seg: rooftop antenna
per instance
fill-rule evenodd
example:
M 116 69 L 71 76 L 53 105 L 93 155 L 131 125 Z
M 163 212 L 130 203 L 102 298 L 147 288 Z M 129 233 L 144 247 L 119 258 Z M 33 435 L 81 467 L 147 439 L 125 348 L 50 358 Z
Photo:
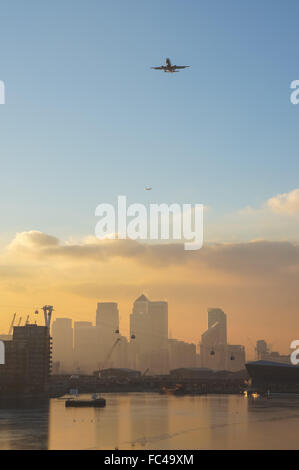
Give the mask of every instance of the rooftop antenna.
M 25 325 L 26 327 L 29 323 L 29 315 L 27 315 L 26 322 L 25 321 Z
M 22 316 L 20 316 L 19 321 L 17 326 L 20 326 L 22 320 Z

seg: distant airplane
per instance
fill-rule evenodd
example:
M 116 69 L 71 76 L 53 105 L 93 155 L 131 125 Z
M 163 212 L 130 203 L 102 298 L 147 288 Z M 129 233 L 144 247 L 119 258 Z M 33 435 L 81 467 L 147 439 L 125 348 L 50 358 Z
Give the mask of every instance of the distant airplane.
M 152 187 L 145 187 L 146 192 L 147 191 L 151 191 L 152 189 Z
M 174 73 L 179 71 L 176 69 L 184 69 L 189 67 L 191 66 L 182 66 L 172 65 L 170 59 L 168 58 L 166 58 L 166 62 L 165 60 L 166 65 L 162 65 L 157 67 L 151 67 L 151 69 L 159 70 L 163 70 L 165 72 Z

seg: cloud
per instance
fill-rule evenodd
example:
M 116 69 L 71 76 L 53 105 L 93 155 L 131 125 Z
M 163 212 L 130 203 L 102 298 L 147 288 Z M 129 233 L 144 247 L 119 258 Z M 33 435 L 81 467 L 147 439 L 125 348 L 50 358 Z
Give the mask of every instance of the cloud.
M 299 267 L 299 246 L 289 242 L 280 242 L 272 241 L 258 240 L 245 243 L 234 243 L 213 245 L 203 248 L 199 254 L 199 257 L 208 267 L 240 275 L 264 275 L 268 274 L 273 276 L 275 272 L 280 272 L 290 268 Z
M 39 232 L 32 231 L 28 232 L 18 233 L 8 248 L 10 253 L 24 254 L 27 258 L 31 256 L 35 259 L 46 260 L 53 260 L 53 265 L 59 265 L 59 261 L 72 264 L 101 263 L 117 258 L 135 262 L 153 268 L 165 268 L 171 266 L 188 266 L 197 271 L 204 268 L 240 276 L 264 276 L 268 274 L 272 276 L 276 273 L 299 267 L 299 246 L 290 242 L 271 241 L 261 240 L 239 243 L 230 243 L 206 244 L 201 250 L 189 252 L 185 251 L 182 243 L 168 243 L 158 244 L 142 243 L 132 240 L 99 240 L 94 237 L 83 239 L 81 243 L 68 242 L 63 244 L 55 237 Z
M 278 194 L 268 199 L 262 206 L 258 208 L 254 208 L 251 206 L 247 206 L 236 213 L 242 215 L 255 215 L 260 214 L 265 215 L 268 211 L 280 214 L 284 214 L 293 215 L 299 213 L 299 189 L 295 189 L 287 193 Z
M 109 240 L 111 239 L 100 240 L 95 237 L 87 237 L 78 243 L 72 242 L 61 243 L 56 237 L 37 231 L 31 231 L 27 232 L 17 233 L 15 237 L 7 248 L 7 253 L 22 255 L 41 259 L 55 257 L 73 262 L 79 262 L 87 260 L 96 262 L 103 261 L 107 261 L 112 258 L 117 258 L 138 259 L 148 263 L 162 265 L 177 264 L 184 261 L 184 246 L 180 243 L 169 243 L 157 244 L 143 243 L 129 239 L 121 240 Z
M 14 250 L 25 249 L 23 250 L 32 249 L 38 249 L 48 247 L 53 247 L 59 245 L 59 240 L 55 237 L 44 233 L 39 231 L 29 231 L 25 232 L 20 232 L 15 235 L 15 237 L 8 247 L 9 250 Z
M 287 193 L 279 194 L 271 198 L 267 201 L 267 205 L 273 212 L 289 214 L 299 214 L 299 189 L 295 189 Z
M 246 242 L 252 240 L 258 239 L 281 241 L 287 240 L 296 243 L 299 241 L 299 188 L 284 194 L 279 194 L 268 199 L 262 203 L 255 207 L 251 206 L 247 206 L 234 212 L 207 215 L 204 220 L 205 240 L 217 242 Z

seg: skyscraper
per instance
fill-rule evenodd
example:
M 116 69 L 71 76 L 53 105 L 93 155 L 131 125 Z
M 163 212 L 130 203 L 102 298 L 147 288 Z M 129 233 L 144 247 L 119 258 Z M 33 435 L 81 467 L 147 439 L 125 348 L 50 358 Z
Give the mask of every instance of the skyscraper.
M 256 351 L 257 360 L 262 360 L 275 362 L 286 363 L 290 363 L 290 354 L 285 355 L 281 355 L 278 351 L 273 351 L 271 350 L 271 346 L 267 344 L 268 343 L 264 340 L 257 340 L 256 345 L 255 351 Z
M 257 360 L 262 360 L 269 353 L 268 346 L 265 340 L 257 340 L 256 345 L 256 350 Z
M 218 308 L 208 308 L 208 327 L 209 335 L 212 336 L 213 340 L 219 344 L 227 344 L 227 322 L 226 315 L 222 309 Z
M 130 318 L 130 330 L 131 336 L 135 339 L 131 342 L 132 346 L 131 349 L 133 357 L 133 366 L 139 369 L 150 369 L 151 373 L 166 373 L 168 369 L 168 303 L 163 301 L 151 301 L 143 294 L 135 300 Z
M 196 345 L 192 343 L 187 343 L 183 341 L 180 341 L 176 339 L 168 339 L 169 351 L 169 365 L 170 369 L 185 368 L 189 368 L 196 367 Z
M 45 326 L 40 326 L 28 324 L 25 326 L 20 326 L 14 327 L 12 340 L 5 342 L 5 364 L 0 365 L 0 395 L 6 393 L 10 396 L 18 393 L 22 397 L 27 394 L 37 395 L 42 394 L 47 394 L 48 390 L 49 377 L 51 370 L 51 339 L 49 335 L 49 329 Z
M 74 348 L 75 364 L 77 369 L 84 373 L 92 373 L 97 367 L 99 361 L 97 351 L 98 340 L 97 329 L 92 324 L 92 322 L 80 321 L 74 323 Z
M 208 329 L 202 334 L 200 346 L 200 355 L 201 365 L 215 370 L 223 370 L 236 371 L 244 368 L 245 360 L 245 350 L 243 346 L 239 345 L 231 345 L 227 344 L 227 320 L 226 315 L 221 308 L 208 309 Z
M 118 304 L 114 302 L 100 302 L 97 304 L 96 317 L 96 326 L 100 328 L 114 331 L 119 328 L 119 315 Z
M 106 367 L 106 360 L 113 345 L 119 336 L 119 315 L 118 304 L 114 302 L 100 302 L 97 304 L 96 317 L 96 325 L 98 340 L 98 353 L 99 363 L 101 367 Z M 113 352 L 113 358 L 111 355 L 111 360 L 116 358 L 119 349 L 119 343 Z M 112 362 L 115 363 L 115 360 Z
M 153 336 L 153 346 L 158 349 L 163 348 L 163 349 L 167 347 L 168 335 L 168 303 L 164 301 L 153 301 L 149 303 L 149 311 L 151 319 L 152 332 Z
M 140 356 L 148 353 L 151 349 L 152 340 L 151 333 L 151 320 L 149 312 L 149 301 L 146 296 L 142 295 L 134 301 L 132 312 L 130 316 L 130 332 L 131 338 L 134 337 L 134 341 L 132 344 L 135 355 L 138 355 L 140 360 Z M 148 364 L 145 365 L 148 367 Z
M 67 373 L 72 371 L 73 363 L 73 334 L 72 319 L 68 318 L 56 318 L 52 325 L 53 351 L 53 362 L 59 362 L 59 371 L 62 373 Z

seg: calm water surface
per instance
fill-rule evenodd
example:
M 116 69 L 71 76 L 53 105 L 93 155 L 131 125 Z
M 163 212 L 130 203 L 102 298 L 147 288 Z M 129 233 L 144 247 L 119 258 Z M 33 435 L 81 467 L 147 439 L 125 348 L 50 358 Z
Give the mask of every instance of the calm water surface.
M 299 398 L 262 399 L 250 400 L 240 396 L 219 395 L 198 397 L 182 397 L 135 393 L 131 394 L 106 394 L 107 406 L 103 409 L 78 409 L 66 408 L 63 399 L 53 399 L 48 406 L 32 409 L 0 409 L 0 449 L 116 449 L 196 449 L 298 449 L 299 409 Z

